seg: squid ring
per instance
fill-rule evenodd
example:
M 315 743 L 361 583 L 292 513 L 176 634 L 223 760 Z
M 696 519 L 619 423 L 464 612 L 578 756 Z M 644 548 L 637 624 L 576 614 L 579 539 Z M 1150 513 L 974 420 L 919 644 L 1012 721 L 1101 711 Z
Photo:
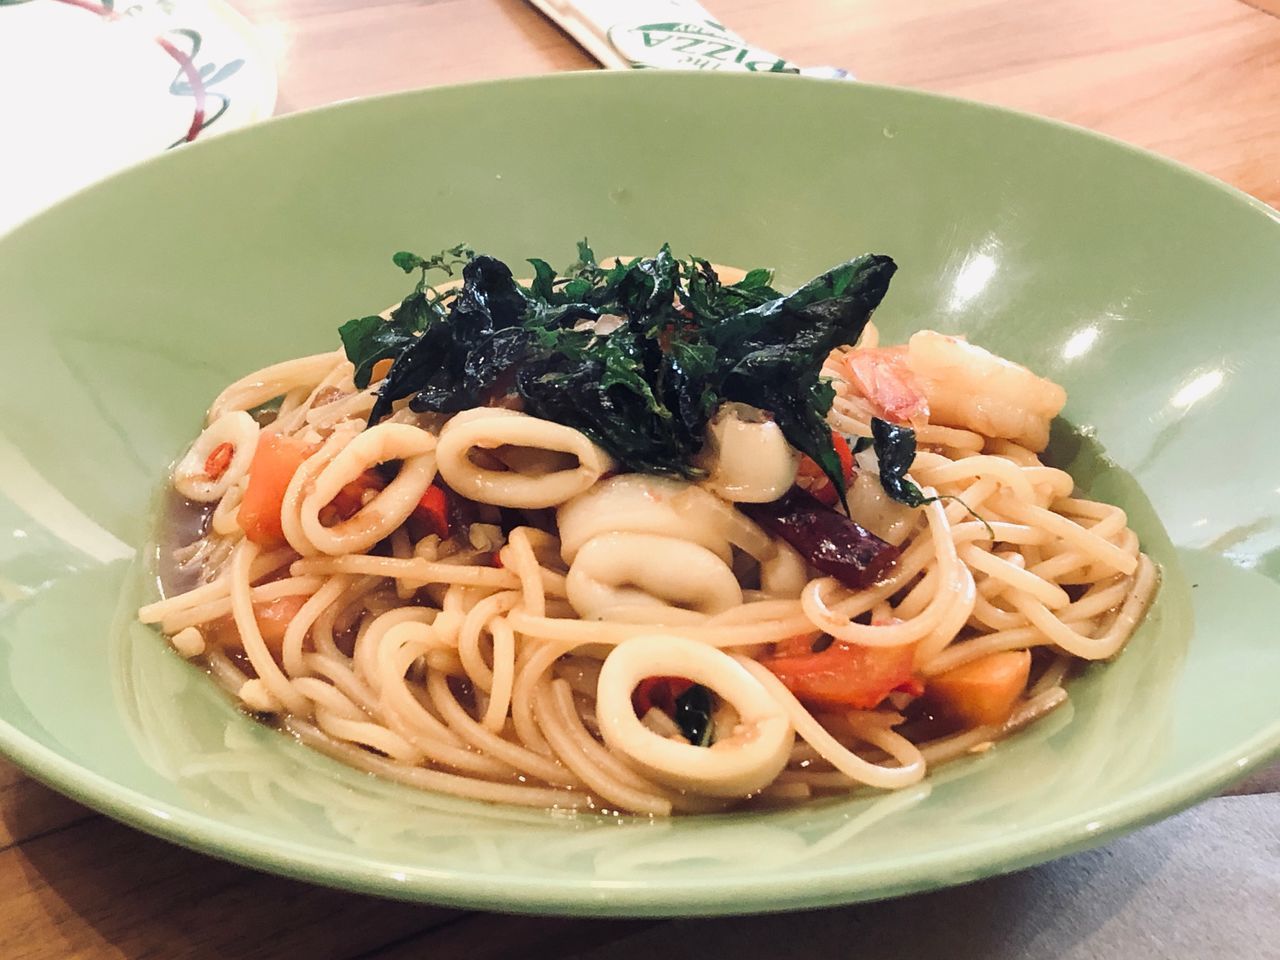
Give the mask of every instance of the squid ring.
M 364 552 L 400 526 L 415 509 L 436 474 L 435 453 L 436 441 L 433 435 L 410 424 L 384 422 L 356 436 L 320 471 L 301 503 L 300 520 L 304 534 L 318 550 L 331 555 Z M 371 467 L 390 460 L 403 460 L 402 466 L 394 480 L 353 516 L 330 527 L 323 526 L 319 516 L 320 510 L 331 502 L 341 489 Z
M 728 565 L 732 559 L 730 544 L 716 513 L 718 498 L 699 487 L 673 478 L 640 474 L 622 474 L 599 482 L 560 506 L 557 512 L 557 526 L 562 557 L 566 563 L 572 563 L 583 544 L 599 534 L 617 532 L 660 535 L 691 541 L 712 551 Z
M 464 497 L 482 503 L 513 508 L 538 509 L 556 506 L 589 488 L 613 465 L 609 456 L 581 432 L 566 426 L 501 408 L 484 408 L 460 413 L 446 423 L 440 434 L 437 454 L 441 476 L 452 489 Z M 474 450 L 495 450 L 507 446 L 528 448 L 535 451 L 570 455 L 578 460 L 575 467 L 538 473 L 489 469 L 474 462 L 471 455 Z
M 686 540 L 650 534 L 612 532 L 593 537 L 580 548 L 566 578 L 566 591 L 570 603 L 583 619 L 607 619 L 612 608 L 640 605 L 673 607 L 711 615 L 742 605 L 741 587 L 731 569 L 716 554 L 704 547 Z
M 654 634 L 631 638 L 618 645 L 604 661 L 597 686 L 597 713 L 601 734 L 610 748 L 626 757 L 655 780 L 677 789 L 689 789 L 718 797 L 746 797 L 771 783 L 788 763 L 795 734 L 786 710 L 755 677 L 727 654 L 705 644 L 678 636 Z M 647 676 L 680 676 L 710 688 L 734 707 L 740 718 L 734 729 L 705 748 L 663 737 L 642 724 L 632 708 L 632 691 Z
M 245 411 L 233 411 L 219 416 L 203 431 L 175 467 L 173 473 L 174 488 L 189 500 L 207 503 L 217 501 L 248 472 L 257 444 L 259 424 Z M 216 476 L 211 476 L 207 470 L 211 456 L 223 443 L 232 447 L 230 459 Z

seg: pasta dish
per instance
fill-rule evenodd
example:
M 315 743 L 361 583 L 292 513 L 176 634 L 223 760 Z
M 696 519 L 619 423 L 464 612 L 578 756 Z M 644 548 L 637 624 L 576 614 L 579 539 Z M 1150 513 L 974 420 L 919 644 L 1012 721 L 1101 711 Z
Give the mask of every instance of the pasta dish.
M 1040 459 L 1067 394 L 1060 386 L 961 338 L 921 329 L 902 344 L 883 345 L 871 319 L 897 267 L 889 257 L 867 254 L 834 267 L 788 295 L 776 290 L 769 270 L 736 271 L 662 249 L 652 257 L 599 261 L 584 241 L 565 272 L 531 259 L 533 279 L 519 282 L 504 262 L 459 246 L 428 258 L 400 252 L 394 259 L 416 285 L 394 309 L 343 324 L 341 350 L 274 363 L 233 383 L 211 402 L 203 430 L 176 464 L 157 542 L 162 598 L 139 610 L 183 656 L 197 661 L 248 710 L 348 764 L 425 789 L 485 801 L 658 816 L 798 801 L 866 787 L 893 790 L 919 782 L 933 765 L 987 747 L 1064 703 L 1073 666 L 1117 655 L 1143 616 L 1159 580 L 1120 508 L 1078 496 L 1071 476 Z

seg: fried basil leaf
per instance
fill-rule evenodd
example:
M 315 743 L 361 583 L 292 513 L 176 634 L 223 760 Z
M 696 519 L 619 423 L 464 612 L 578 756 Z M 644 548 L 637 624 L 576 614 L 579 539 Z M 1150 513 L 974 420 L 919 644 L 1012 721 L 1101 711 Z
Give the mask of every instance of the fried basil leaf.
M 911 507 L 918 507 L 930 502 L 935 498 L 926 498 L 920 489 L 905 476 L 914 462 L 916 451 L 916 437 L 913 429 L 873 417 L 871 423 L 873 448 L 879 463 L 881 487 L 891 499 Z
M 707 260 L 676 258 L 666 244 L 653 256 L 601 265 L 586 240 L 578 243 L 578 259 L 560 275 L 544 260 L 530 259 L 534 277 L 526 286 L 516 282 L 505 263 L 458 246 L 426 259 L 402 251 L 393 259 L 405 271 L 422 270 L 422 279 L 385 322 L 376 316 L 352 321 L 341 332 L 359 384 L 368 384 L 374 364 L 389 357 L 394 362 L 378 393 L 369 423 L 376 423 L 407 397 L 413 410 L 451 413 L 516 393 L 529 413 L 582 430 L 628 470 L 696 477 L 708 421 L 724 400 L 738 400 L 772 413 L 790 444 L 816 461 L 843 493 L 843 475 L 825 419 L 834 396 L 830 385 L 818 378 L 822 362 L 833 347 L 855 342 L 887 288 L 896 266 L 888 257 L 869 255 L 839 265 L 785 297 L 773 288 L 769 270 L 753 270 L 736 284 L 724 285 Z M 463 286 L 443 293 L 425 285 L 428 270 L 450 271 L 462 263 Z
M 438 271 L 452 277 L 455 268 L 464 264 L 474 257 L 474 252 L 462 243 L 426 258 L 402 250 L 392 256 L 393 263 L 408 274 L 420 270 L 420 277 L 413 291 L 401 301 L 386 320 L 379 316 L 367 316 L 351 320 L 338 329 L 346 355 L 355 367 L 354 379 L 357 387 L 363 389 L 369 385 L 374 365 L 385 359 L 398 359 L 431 325 L 445 317 L 441 305 L 444 295 L 430 286 L 427 281 L 431 271 Z
M 674 718 L 682 733 L 692 746 L 709 747 L 714 740 L 713 700 L 710 690 L 705 686 L 694 684 L 676 699 Z
M 525 357 L 527 343 L 534 338 L 521 327 L 528 301 L 505 264 L 491 257 L 480 255 L 469 260 L 463 268 L 463 285 L 451 302 L 448 313 L 429 322 L 425 330 L 403 349 L 378 393 L 369 421 L 371 425 L 389 415 L 393 402 L 412 396 L 411 407 L 417 411 L 454 412 L 482 403 L 485 394 L 505 371 Z
M 897 265 L 888 257 L 867 254 L 831 269 L 794 292 L 728 318 L 710 329 L 708 337 L 717 348 L 724 376 L 723 397 L 772 411 L 789 443 L 817 463 L 843 498 L 845 489 L 843 472 L 826 421 L 835 391 L 818 377 L 824 360 L 835 347 L 854 344 L 887 291 Z

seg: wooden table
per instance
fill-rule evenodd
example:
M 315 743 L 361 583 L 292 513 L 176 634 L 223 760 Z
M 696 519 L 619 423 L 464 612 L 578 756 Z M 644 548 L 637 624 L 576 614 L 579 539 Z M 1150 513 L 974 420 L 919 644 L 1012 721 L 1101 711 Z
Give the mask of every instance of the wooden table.
M 1042 113 L 1096 129 L 1178 159 L 1280 207 L 1280 0 L 1052 0 L 705 0 L 723 21 L 752 40 L 799 63 L 844 65 L 865 80 L 942 91 Z M 36 784 L 0 760 L 0 959 L 63 960 L 70 958 L 360 958 L 565 956 L 632 936 L 652 921 L 583 921 L 504 917 L 383 902 L 274 878 L 188 852 L 100 817 Z M 593 67 L 588 57 L 522 0 L 233 0 L 277 48 L 280 59 L 280 113 L 352 97 L 458 81 Z M 1279 766 L 1256 777 L 1247 790 L 1280 790 Z

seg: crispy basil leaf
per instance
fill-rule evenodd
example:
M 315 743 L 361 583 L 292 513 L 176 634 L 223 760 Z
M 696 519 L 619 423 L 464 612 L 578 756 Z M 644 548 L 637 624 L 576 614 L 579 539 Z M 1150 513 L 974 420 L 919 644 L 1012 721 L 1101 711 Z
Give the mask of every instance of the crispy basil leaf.
M 354 382 L 362 390 L 370 381 L 373 367 L 382 359 L 397 358 L 407 349 L 434 323 L 443 318 L 443 311 L 425 291 L 416 290 L 404 299 L 391 313 L 389 319 L 385 320 L 379 316 L 369 316 L 352 320 L 340 327 L 339 332 L 348 358 L 355 365 Z
M 449 312 L 449 323 L 454 329 L 454 339 L 464 341 L 491 334 L 497 330 L 520 325 L 527 306 L 527 299 L 505 263 L 489 256 L 479 255 L 463 268 L 464 283 Z
M 410 402 L 411 409 L 420 412 L 454 413 L 484 404 L 495 389 L 514 386 L 514 378 L 506 378 L 507 374 L 527 356 L 533 333 L 523 328 L 504 328 L 477 340 L 472 349 L 461 353 L 460 370 L 452 364 L 438 368 L 424 383 Z
M 567 275 L 584 276 L 590 279 L 600 270 L 596 257 L 586 238 L 577 242 L 577 250 L 578 258 L 576 262 L 568 267 L 565 271 Z
M 338 328 L 346 354 L 355 367 L 354 381 L 361 390 L 370 382 L 373 367 L 382 359 L 396 359 L 429 327 L 443 317 L 442 296 L 428 285 L 427 276 L 435 269 L 452 277 L 455 267 L 474 258 L 474 252 L 464 244 L 459 244 L 426 258 L 407 251 L 398 251 L 392 257 L 392 262 L 406 273 L 421 271 L 421 275 L 413 291 L 392 311 L 387 321 L 375 315 L 354 319 Z
M 715 350 L 707 343 L 691 343 L 677 340 L 672 342 L 664 359 L 659 388 L 663 403 L 674 414 L 672 426 L 682 447 L 696 452 L 703 444 L 707 424 L 723 399 L 711 379 L 715 365 Z
M 449 413 L 487 402 L 514 389 L 530 413 L 582 430 L 627 469 L 697 477 L 695 459 L 704 442 L 708 420 L 724 400 L 738 400 L 771 412 L 792 445 L 815 460 L 843 493 L 843 476 L 825 420 L 834 392 L 818 375 L 823 360 L 832 347 L 854 342 L 886 289 L 895 268 L 890 258 L 868 255 L 838 266 L 785 297 L 773 289 L 771 272 L 754 269 L 736 284 L 724 285 L 705 259 L 678 260 L 665 244 L 654 256 L 601 266 L 585 239 L 578 244 L 578 259 L 559 276 L 545 260 L 530 259 L 535 277 L 526 287 L 517 283 L 504 263 L 459 246 L 427 259 L 401 252 L 394 259 L 403 270 L 423 270 L 423 279 L 386 322 L 366 317 L 345 326 L 342 339 L 365 384 L 375 363 L 389 356 L 394 362 L 370 415 L 371 424 L 386 416 L 395 402 L 408 397 L 413 410 Z M 443 295 L 425 285 L 426 270 L 447 270 L 464 262 L 462 288 Z
M 520 326 L 528 304 L 506 265 L 489 256 L 474 256 L 463 268 L 463 285 L 451 304 L 447 318 L 436 318 L 402 350 L 380 390 L 369 420 L 371 426 L 390 413 L 393 402 L 412 396 L 411 407 L 418 411 L 453 412 L 479 404 L 483 394 L 510 366 L 523 360 L 526 343 L 534 338 L 521 329 L 519 335 L 495 336 L 502 331 Z M 417 296 L 425 298 L 424 293 L 412 294 L 391 317 L 396 323 L 398 313 Z M 410 317 L 421 316 L 422 307 L 414 300 Z
M 772 299 L 779 295 L 771 286 L 773 278 L 773 271 L 765 268 L 756 268 L 747 272 L 743 279 L 733 285 L 729 289 L 741 292 L 762 291 L 769 294 L 768 299 Z
M 789 443 L 817 463 L 844 499 L 844 477 L 825 419 L 835 395 L 831 387 L 818 378 L 822 362 L 834 347 L 855 343 L 874 310 L 883 298 L 897 266 L 888 256 L 866 255 L 833 268 L 794 292 L 728 318 L 709 330 L 709 339 L 718 349 L 719 364 L 724 372 L 723 396 L 727 399 L 741 401 L 772 412 Z
M 406 251 L 399 251 L 392 255 L 392 262 L 406 273 L 411 273 L 415 270 L 424 268 L 427 262 L 425 259 L 416 254 Z
M 881 486 L 890 498 L 911 507 L 918 507 L 930 502 L 934 498 L 926 498 L 918 486 L 905 477 L 916 456 L 916 438 L 914 430 L 873 417 L 871 423 L 873 447 L 879 464 Z
M 666 319 L 671 310 L 681 276 L 680 263 L 672 254 L 668 245 L 664 244 L 655 257 L 633 261 L 617 281 L 617 297 L 620 306 L 635 319 L 646 321 L 651 325 L 656 319 Z
M 645 402 L 647 411 L 664 419 L 670 419 L 672 413 L 658 401 L 646 377 L 643 362 L 643 346 L 633 339 L 625 337 L 610 336 L 603 339 L 598 353 L 604 363 L 600 385 L 602 389 L 620 387 L 631 391 Z
M 635 390 L 632 384 L 620 382 L 605 383 L 606 365 L 599 357 L 588 356 L 577 363 L 560 356 L 552 356 L 522 367 L 517 374 L 517 387 L 529 413 L 582 431 L 628 469 L 635 471 L 671 475 L 696 476 L 697 472 L 690 461 L 693 451 L 670 426 L 671 413 L 660 407 L 655 413 L 653 392 Z
M 378 316 L 374 315 L 350 320 L 338 329 L 348 359 L 355 365 L 354 377 L 356 386 L 362 389 L 369 385 L 373 367 L 381 360 L 398 356 L 413 340 L 412 335 Z
M 454 276 L 454 268 L 463 265 L 475 256 L 475 252 L 466 244 L 459 244 L 426 258 L 407 251 L 399 251 L 393 255 L 392 261 L 406 273 L 411 273 L 416 270 L 422 270 L 422 278 L 417 289 L 422 290 L 426 285 L 426 277 L 429 271 L 438 270 L 449 276 Z
M 791 294 L 775 298 L 727 319 L 710 330 L 710 340 L 720 349 L 729 353 L 746 352 L 766 345 L 789 343 L 799 335 L 807 335 L 807 348 L 812 351 L 855 342 L 873 311 L 883 299 L 896 268 L 894 261 L 887 256 L 867 254 L 836 266 L 814 278 Z
M 536 258 L 530 258 L 527 262 L 534 268 L 535 276 L 531 284 L 529 293 L 534 297 L 543 300 L 549 304 L 555 302 L 556 296 L 554 285 L 556 278 L 556 271 L 544 260 Z
M 781 293 L 771 287 L 772 271 L 761 269 L 753 270 L 736 284 L 723 285 L 717 273 L 708 261 L 698 258 L 692 258 L 682 264 L 685 286 L 681 294 L 682 304 L 700 325 L 714 324 L 725 318 L 781 297 Z
M 682 733 L 692 746 L 709 747 L 714 741 L 713 699 L 710 690 L 705 686 L 694 684 L 676 699 L 674 718 Z

